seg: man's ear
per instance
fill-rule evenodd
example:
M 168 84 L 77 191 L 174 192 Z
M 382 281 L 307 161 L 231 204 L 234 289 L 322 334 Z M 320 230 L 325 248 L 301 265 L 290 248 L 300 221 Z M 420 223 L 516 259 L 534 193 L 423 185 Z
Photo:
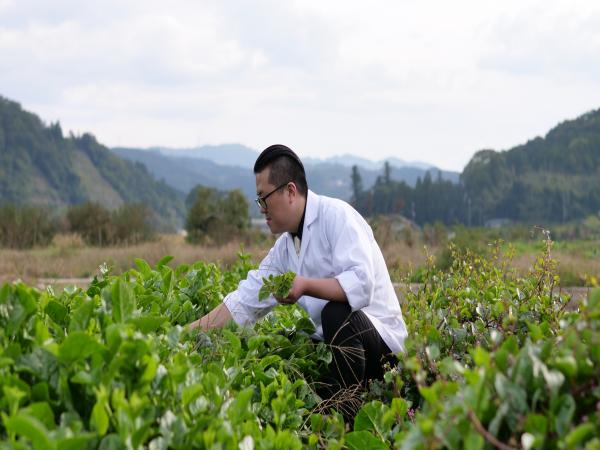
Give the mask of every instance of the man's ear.
M 294 182 L 289 182 L 286 188 L 288 191 L 290 195 L 290 197 L 296 197 L 298 193 L 297 187 Z

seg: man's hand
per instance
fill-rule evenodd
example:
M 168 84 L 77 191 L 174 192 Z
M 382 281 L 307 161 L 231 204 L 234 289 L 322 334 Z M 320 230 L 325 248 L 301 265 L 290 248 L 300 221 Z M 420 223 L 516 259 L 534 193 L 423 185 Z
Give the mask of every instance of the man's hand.
M 299 298 L 305 295 L 331 301 L 347 302 L 347 296 L 336 278 L 322 279 L 309 278 L 296 275 L 291 288 L 287 297 L 283 298 L 275 297 L 280 304 L 293 304 L 297 302 Z
M 210 329 L 215 328 L 223 327 L 229 321 L 233 320 L 232 316 L 229 310 L 225 304 L 221 303 L 210 312 L 201 318 L 187 325 L 190 330 L 192 330 L 196 328 L 200 328 L 201 330 L 206 331 Z
M 283 298 L 275 296 L 276 300 L 281 304 L 293 304 L 297 302 L 299 298 L 306 294 L 306 282 L 308 278 L 296 275 L 290 289 L 287 297 Z

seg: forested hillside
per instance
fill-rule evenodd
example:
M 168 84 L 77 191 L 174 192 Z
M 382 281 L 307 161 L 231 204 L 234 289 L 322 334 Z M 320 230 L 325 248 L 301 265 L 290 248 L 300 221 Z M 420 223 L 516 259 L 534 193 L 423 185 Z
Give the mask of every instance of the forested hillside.
M 401 213 L 422 224 L 438 221 L 471 225 L 483 225 L 494 219 L 507 219 L 517 222 L 550 224 L 561 223 L 600 213 L 600 109 L 558 125 L 544 137 L 539 137 L 506 151 L 482 150 L 476 153 L 461 174 L 460 183 L 455 184 L 438 177 L 427 175 L 420 179 L 414 187 L 394 180 L 387 165 L 372 188 L 364 189 L 362 171 L 355 167 L 353 174 L 353 202 L 364 215 Z
M 566 121 L 555 127 L 543 138 L 539 137 L 504 152 L 485 150 L 476 153 L 460 176 L 467 193 L 472 200 L 473 213 L 478 221 L 492 217 L 503 217 L 519 221 L 549 220 L 561 222 L 600 212 L 600 110 L 594 110 L 574 120 Z
M 181 226 L 185 210 L 183 202 L 184 195 L 162 182 L 157 182 L 142 164 L 136 164 L 119 158 L 102 145 L 90 134 L 64 137 L 59 123 L 45 125 L 37 115 L 24 111 L 18 103 L 0 97 L 0 203 L 23 205 L 48 205 L 59 208 L 88 201 L 94 201 L 114 209 L 126 203 L 144 203 L 153 211 L 153 219 L 160 228 Z
M 168 184 L 178 190 L 188 192 L 199 183 L 221 190 L 241 189 L 251 202 L 255 196 L 255 181 L 252 172 L 253 163 L 259 153 L 250 153 L 250 148 L 243 154 L 237 146 L 223 145 L 184 150 L 170 149 L 164 152 L 157 149 L 115 148 L 111 150 L 121 157 L 144 164 L 157 179 L 162 179 Z M 352 196 L 351 177 L 351 167 L 345 165 L 333 158 L 322 160 L 307 158 L 305 165 L 310 188 L 317 193 L 347 200 Z M 390 165 L 390 179 L 404 182 L 414 187 L 418 179 L 424 177 L 428 170 L 422 168 L 409 166 L 395 167 L 393 161 Z M 360 166 L 363 183 L 366 188 L 373 186 L 381 170 Z M 459 173 L 431 168 L 431 172 L 436 174 L 440 172 L 442 179 L 458 183 Z M 359 162 L 369 160 L 353 157 Z M 253 157 L 252 164 L 249 163 L 249 157 Z M 241 155 L 239 162 L 235 155 Z M 377 165 L 372 161 L 370 167 Z M 216 157 L 219 150 L 222 154 Z M 198 151 L 194 157 L 194 150 Z

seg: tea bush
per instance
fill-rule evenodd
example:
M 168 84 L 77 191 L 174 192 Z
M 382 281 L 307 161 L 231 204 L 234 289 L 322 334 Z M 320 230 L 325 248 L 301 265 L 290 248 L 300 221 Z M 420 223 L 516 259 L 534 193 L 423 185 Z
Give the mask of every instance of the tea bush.
M 241 255 L 236 265 L 226 271 L 206 261 L 170 268 L 171 257 L 165 257 L 154 267 L 139 259 L 134 269 L 114 277 L 105 266 L 87 289 L 69 288 L 58 295 L 51 289 L 40 291 L 22 283 L 6 284 L 0 290 L 0 449 L 265 449 L 336 448 L 361 449 L 514 448 L 535 449 L 600 448 L 600 332 L 600 289 L 579 305 L 556 293 L 557 279 L 549 241 L 528 276 L 519 279 L 510 268 L 510 255 L 502 255 L 497 244 L 486 257 L 468 252 L 453 256 L 450 270 L 443 272 L 429 264 L 423 275 L 424 287 L 402 300 L 410 336 L 396 366 L 388 368 L 382 381 L 372 383 L 352 424 L 344 422 L 343 416 L 325 407 L 313 388 L 332 357 L 325 345 L 312 343 L 313 324 L 298 307 L 279 307 L 251 329 L 233 325 L 206 333 L 189 331 L 185 325 L 215 307 L 254 266 L 247 255 Z

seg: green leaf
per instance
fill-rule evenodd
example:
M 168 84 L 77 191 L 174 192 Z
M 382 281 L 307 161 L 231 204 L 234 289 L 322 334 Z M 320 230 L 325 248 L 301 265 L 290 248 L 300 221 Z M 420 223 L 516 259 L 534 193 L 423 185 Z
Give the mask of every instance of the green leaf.
M 166 256 L 165 256 L 159 260 L 156 267 L 160 270 L 162 267 L 167 265 L 170 261 L 174 259 L 174 257 L 169 255 L 168 255 Z
M 99 436 L 104 436 L 108 430 L 109 424 L 109 419 L 108 415 L 106 411 L 106 406 L 105 401 L 97 401 L 94 406 L 92 412 L 91 417 L 91 421 L 93 425 Z
M 134 294 L 128 282 L 118 277 L 112 288 L 112 312 L 113 320 L 118 323 L 121 322 L 125 322 L 132 316 L 136 303 Z
M 596 311 L 600 310 L 600 288 L 595 288 L 590 292 L 588 300 L 588 306 L 591 311 Z
M 100 443 L 99 450 L 125 450 L 128 448 L 123 441 L 118 435 L 114 434 L 109 434 L 104 437 Z
M 30 317 L 37 309 L 37 302 L 30 293 L 21 286 L 17 286 L 16 290 L 18 301 L 12 303 L 12 311 L 3 313 L 7 316 L 7 323 L 5 331 L 6 335 L 11 336 L 16 336 L 19 332 L 21 327 L 28 317 Z
M 389 420 L 385 420 L 384 417 L 386 412 L 389 408 L 380 401 L 373 401 L 368 403 L 361 408 L 357 414 L 354 421 L 354 431 L 368 431 L 373 432 L 381 436 L 385 435 L 390 429 L 391 424 Z M 389 417 L 393 420 L 392 416 Z
M 128 319 L 128 323 L 132 323 L 137 329 L 146 334 L 155 332 L 163 323 L 168 322 L 168 317 L 160 316 L 147 315 L 145 316 L 136 317 Z
M 240 338 L 234 333 L 229 330 L 225 329 L 223 331 L 223 336 L 227 339 L 229 346 L 230 352 L 235 359 L 242 357 L 242 346 Z
M 37 401 L 48 401 L 50 397 L 49 396 L 49 391 L 48 382 L 42 381 L 32 386 L 31 392 L 32 400 Z
M 55 322 L 61 325 L 63 325 L 68 314 L 68 310 L 66 307 L 54 300 L 50 300 L 47 305 L 45 309 L 46 314 Z
M 348 449 L 353 450 L 386 450 L 390 447 L 367 431 L 354 431 L 349 433 L 345 437 L 345 442 Z
M 57 446 L 59 450 L 80 450 L 86 448 L 89 441 L 90 441 L 96 437 L 96 435 L 92 433 L 82 433 L 80 431 L 76 437 L 72 437 L 61 439 L 57 441 Z
M 537 438 L 542 438 L 546 435 L 548 426 L 548 419 L 544 415 L 538 414 L 529 414 L 526 418 L 524 426 L 524 430 L 532 434 Z
M 259 301 L 262 301 L 268 298 L 271 293 L 269 287 L 270 286 L 264 285 L 259 289 L 259 293 L 258 297 Z
M 490 356 L 488 352 L 481 347 L 476 347 L 473 351 L 473 358 L 476 365 L 482 367 L 489 367 L 490 363 Z
M 480 450 L 484 449 L 485 443 L 484 439 L 479 433 L 474 430 L 470 430 L 464 441 L 464 450 Z
M 58 357 L 61 362 L 65 364 L 70 364 L 76 361 L 87 357 L 95 353 L 104 351 L 105 347 L 101 344 L 93 337 L 81 331 L 77 331 L 70 334 L 63 342 L 59 348 L 59 352 Z
M 436 361 L 439 357 L 440 356 L 440 352 L 439 347 L 435 344 L 433 344 L 426 347 L 426 352 L 428 359 L 432 361 Z
M 56 426 L 55 421 L 54 414 L 50 406 L 47 402 L 36 402 L 30 404 L 25 408 L 21 410 L 25 414 L 35 418 L 41 422 L 47 429 L 54 429 Z
M 555 418 L 555 424 L 556 430 L 559 435 L 563 435 L 567 432 L 571 425 L 576 409 L 576 404 L 574 398 L 570 395 L 565 393 L 560 399 L 560 408 Z
M 91 300 L 83 300 L 81 304 L 77 308 L 73 310 L 70 317 L 69 326 L 69 331 L 85 331 L 92 317 L 94 309 L 94 302 Z
M 577 374 L 577 362 L 573 355 L 568 355 L 566 356 L 561 356 L 557 357 L 554 363 L 557 368 L 565 375 L 570 378 L 575 378 Z
M 182 404 L 186 407 L 188 407 L 190 403 L 198 398 L 202 394 L 204 389 L 202 384 L 196 383 L 182 389 L 181 398 Z
M 16 416 L 8 418 L 4 421 L 7 431 L 29 439 L 32 443 L 35 450 L 53 450 L 57 448 L 48 436 L 48 431 L 40 421 L 35 418 L 22 413 L 20 413 Z
M 436 391 L 433 387 L 419 386 L 419 391 L 425 400 L 429 403 L 435 406 L 438 402 L 438 396 Z
M 163 280 L 162 291 L 166 298 L 167 297 L 171 294 L 174 284 L 174 274 L 173 270 L 167 267 L 164 272 L 163 276 Z
M 578 426 L 567 435 L 565 439 L 565 443 L 568 448 L 573 448 L 577 447 L 584 442 L 595 435 L 596 431 L 596 425 L 592 423 L 586 423 Z
M 251 401 L 254 394 L 254 389 L 251 388 L 247 388 L 237 393 L 234 401 L 229 406 L 227 413 L 233 424 L 241 424 L 244 420 L 251 419 L 253 415 L 251 408 Z
M 541 327 L 536 324 L 528 322 L 527 325 L 529 329 L 529 335 L 531 339 L 535 342 L 540 340 L 544 338 L 544 335 L 542 331 Z
M 145 278 L 150 278 L 152 274 L 152 270 L 149 264 L 144 260 L 139 258 L 135 258 L 134 261 L 135 264 L 138 268 L 140 272 L 144 277 Z
M 287 272 L 277 275 L 270 274 L 268 277 L 262 277 L 263 285 L 259 291 L 259 301 L 266 299 L 271 294 L 281 298 L 286 298 L 289 294 L 291 288 L 296 275 L 294 272 Z
M 300 318 L 296 324 L 296 330 L 304 332 L 310 335 L 314 334 L 316 330 L 313 322 L 309 318 L 304 317 Z
M 391 403 L 390 408 L 394 415 L 400 420 L 404 418 L 408 412 L 409 406 L 406 400 L 402 398 L 393 398 Z

